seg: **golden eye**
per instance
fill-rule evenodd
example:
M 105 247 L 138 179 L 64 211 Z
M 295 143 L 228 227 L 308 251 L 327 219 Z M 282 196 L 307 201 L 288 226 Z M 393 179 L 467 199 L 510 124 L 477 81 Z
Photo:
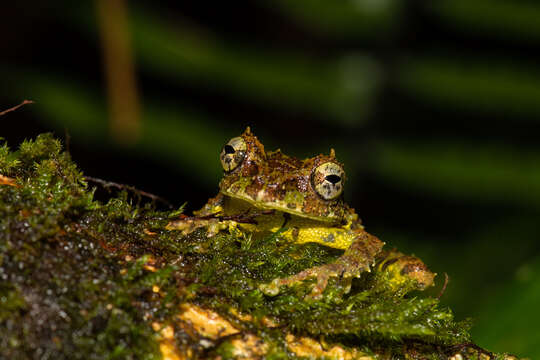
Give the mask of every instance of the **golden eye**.
M 231 139 L 228 143 L 223 146 L 220 156 L 221 163 L 223 168 L 226 172 L 232 171 L 240 165 L 245 158 L 247 146 L 243 138 L 241 137 L 236 137 Z
M 315 168 L 312 174 L 312 184 L 317 194 L 326 200 L 331 200 L 335 199 L 341 195 L 343 191 L 344 174 L 345 174 L 341 166 L 332 162 L 326 162 Z

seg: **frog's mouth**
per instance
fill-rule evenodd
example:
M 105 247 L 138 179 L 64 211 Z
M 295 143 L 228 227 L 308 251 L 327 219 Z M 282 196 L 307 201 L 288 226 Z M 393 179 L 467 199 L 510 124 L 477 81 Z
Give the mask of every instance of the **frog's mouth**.
M 323 222 L 332 223 L 340 222 L 342 218 L 338 214 L 332 213 L 326 214 L 323 216 L 306 212 L 304 210 L 302 204 L 288 202 L 281 200 L 274 200 L 271 202 L 266 202 L 261 199 L 254 199 L 246 194 L 238 193 L 231 193 L 227 191 L 223 191 L 223 194 L 229 197 L 247 202 L 252 207 L 264 210 L 275 210 L 297 216 Z

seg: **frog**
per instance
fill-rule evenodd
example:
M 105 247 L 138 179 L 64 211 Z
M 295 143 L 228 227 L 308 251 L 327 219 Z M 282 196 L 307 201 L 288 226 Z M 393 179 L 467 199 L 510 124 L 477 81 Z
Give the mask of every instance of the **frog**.
M 285 278 L 278 278 L 259 287 L 262 292 L 271 296 L 278 295 L 282 286 L 291 286 L 309 279 L 316 279 L 308 297 L 320 299 L 330 279 L 335 277 L 348 282 L 366 272 L 370 272 L 381 253 L 384 244 L 380 239 L 366 231 L 358 215 L 345 201 L 344 188 L 346 177 L 343 164 L 339 162 L 333 149 L 327 154 L 321 154 L 303 160 L 284 154 L 281 150 L 267 151 L 248 126 L 242 134 L 229 140 L 221 149 L 220 160 L 224 173 L 219 185 L 219 193 L 191 216 L 184 216 L 169 222 L 165 229 L 181 231 L 185 236 L 200 228 L 206 228 L 209 238 L 222 231 L 240 231 L 254 233 L 278 233 L 281 238 L 296 244 L 315 243 L 344 251 L 335 261 L 310 268 Z M 410 261 L 401 261 L 400 269 L 408 269 L 412 277 L 428 286 L 432 281 L 431 274 L 417 258 Z M 397 258 L 408 259 L 393 251 L 391 257 L 395 263 Z

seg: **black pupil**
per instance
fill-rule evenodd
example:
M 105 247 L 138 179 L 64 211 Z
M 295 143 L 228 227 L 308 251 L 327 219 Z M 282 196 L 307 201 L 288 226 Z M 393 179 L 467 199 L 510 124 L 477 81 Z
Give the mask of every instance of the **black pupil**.
M 225 154 L 234 154 L 235 152 L 235 151 L 234 147 L 228 144 L 226 144 L 223 149 Z
M 335 184 L 341 181 L 341 177 L 337 175 L 327 175 L 325 178 L 325 180 L 329 181 L 330 183 Z

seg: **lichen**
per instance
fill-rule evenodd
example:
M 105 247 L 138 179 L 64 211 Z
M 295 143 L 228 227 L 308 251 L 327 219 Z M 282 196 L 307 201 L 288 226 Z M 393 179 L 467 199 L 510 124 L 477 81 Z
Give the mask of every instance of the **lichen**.
M 455 321 L 452 312 L 435 298 L 418 296 L 418 282 L 401 279 L 387 267 L 380 266 L 353 282 L 350 289 L 339 281 L 331 281 L 321 300 L 308 299 L 310 281 L 290 287 L 275 297 L 264 296 L 258 285 L 334 260 L 341 252 L 318 244 L 291 244 L 280 237 L 280 232 L 256 238 L 245 232 L 221 233 L 211 238 L 201 229 L 186 237 L 179 232 L 165 230 L 167 222 L 183 210 L 161 211 L 150 203 L 142 203 L 124 190 L 104 202 L 95 199 L 94 191 L 58 140 L 45 133 L 33 141 L 24 141 L 16 152 L 3 143 L 0 147 L 0 174 L 5 181 L 0 182 L 0 358 L 100 359 L 105 358 L 215 358 L 249 357 L 286 358 L 320 357 L 440 359 L 459 353 L 470 358 L 480 358 L 482 352 L 470 344 L 469 321 Z M 209 337 L 182 313 L 196 311 L 218 317 L 236 332 Z

